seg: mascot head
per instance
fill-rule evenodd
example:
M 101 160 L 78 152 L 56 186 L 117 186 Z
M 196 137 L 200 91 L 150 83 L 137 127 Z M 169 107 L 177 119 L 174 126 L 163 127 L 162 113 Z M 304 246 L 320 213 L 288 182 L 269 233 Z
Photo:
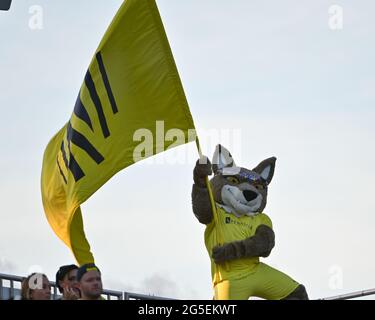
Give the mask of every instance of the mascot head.
M 252 170 L 242 167 L 237 167 L 229 151 L 219 144 L 216 148 L 212 161 L 212 167 L 214 176 L 211 181 L 215 201 L 225 209 L 238 217 L 244 215 L 252 216 L 258 213 L 262 213 L 267 203 L 267 195 L 268 187 L 273 177 L 275 166 L 276 158 L 274 157 L 265 160 Z

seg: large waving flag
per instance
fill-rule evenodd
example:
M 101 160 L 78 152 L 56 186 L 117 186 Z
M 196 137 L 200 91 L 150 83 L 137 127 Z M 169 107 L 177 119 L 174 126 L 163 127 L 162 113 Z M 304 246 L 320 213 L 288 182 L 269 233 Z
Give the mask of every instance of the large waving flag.
M 85 236 L 80 206 L 116 173 L 143 158 L 196 139 L 190 130 L 195 128 L 174 60 L 155 1 L 151 0 L 126 0 L 119 10 L 100 44 L 87 72 L 70 120 L 50 141 L 44 153 L 41 183 L 43 204 L 47 219 L 56 234 L 72 251 L 79 264 L 95 262 L 88 242 Z M 140 140 L 144 143 L 140 129 L 150 133 L 156 138 L 156 126 L 162 126 L 165 132 L 175 128 L 183 136 L 176 139 L 170 137 L 167 141 L 153 138 L 151 152 L 146 148 L 140 148 Z

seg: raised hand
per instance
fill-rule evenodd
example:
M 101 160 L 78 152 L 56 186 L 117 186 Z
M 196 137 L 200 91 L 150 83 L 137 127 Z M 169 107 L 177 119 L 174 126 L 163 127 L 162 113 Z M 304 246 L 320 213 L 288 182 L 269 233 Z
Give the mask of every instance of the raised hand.
M 205 187 L 206 186 L 205 181 L 206 177 L 212 174 L 212 167 L 211 163 L 208 158 L 209 157 L 204 156 L 196 162 L 196 165 L 194 169 L 194 183 L 201 187 Z

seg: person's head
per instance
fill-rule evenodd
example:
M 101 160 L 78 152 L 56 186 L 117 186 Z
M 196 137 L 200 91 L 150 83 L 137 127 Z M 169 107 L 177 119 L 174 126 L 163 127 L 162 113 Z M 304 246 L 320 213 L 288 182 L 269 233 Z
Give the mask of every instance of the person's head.
M 51 300 L 51 289 L 49 281 L 46 275 L 39 273 L 33 273 L 22 281 L 21 290 L 21 296 L 23 300 Z
M 98 300 L 101 296 L 103 289 L 102 283 L 101 274 L 100 270 L 93 264 L 85 264 L 78 269 L 77 274 L 77 281 L 80 283 L 78 284 L 81 294 L 81 300 Z
M 77 290 L 78 283 L 77 280 L 77 276 L 78 266 L 77 266 L 73 264 L 71 265 L 65 265 L 60 267 L 56 274 L 56 285 L 58 288 L 60 293 L 64 294 L 64 290 L 69 289 Z

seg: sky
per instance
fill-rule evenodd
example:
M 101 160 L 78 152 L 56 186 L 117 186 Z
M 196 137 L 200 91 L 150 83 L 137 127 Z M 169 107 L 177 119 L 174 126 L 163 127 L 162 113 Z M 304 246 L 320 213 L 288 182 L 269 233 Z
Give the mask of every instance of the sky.
M 216 144 L 221 143 L 231 151 L 237 164 L 250 169 L 268 157 L 277 156 L 275 175 L 269 189 L 268 204 L 265 211 L 272 219 L 276 236 L 276 247 L 264 262 L 286 273 L 305 285 L 312 300 L 375 287 L 374 271 L 375 257 L 373 252 L 375 216 L 374 178 L 375 98 L 375 47 L 373 39 L 375 3 L 370 0 L 355 1 L 239 0 L 192 0 L 186 1 L 156 0 L 159 8 L 205 155 L 212 157 Z M 52 281 L 59 265 L 74 263 L 74 259 L 67 247 L 55 236 L 45 217 L 41 201 L 40 180 L 43 151 L 50 139 L 69 119 L 87 68 L 106 29 L 123 1 L 117 0 L 96 1 L 82 0 L 51 1 L 43 0 L 14 1 L 10 12 L 0 12 L 0 108 L 1 112 L 0 141 L 0 273 L 26 275 L 33 270 L 44 271 Z M 192 172 L 198 155 L 194 144 L 189 144 L 134 165 L 118 173 L 82 206 L 86 234 L 103 276 L 105 288 L 183 299 L 212 299 L 210 264 L 203 240 L 204 227 L 195 219 L 191 207 Z

